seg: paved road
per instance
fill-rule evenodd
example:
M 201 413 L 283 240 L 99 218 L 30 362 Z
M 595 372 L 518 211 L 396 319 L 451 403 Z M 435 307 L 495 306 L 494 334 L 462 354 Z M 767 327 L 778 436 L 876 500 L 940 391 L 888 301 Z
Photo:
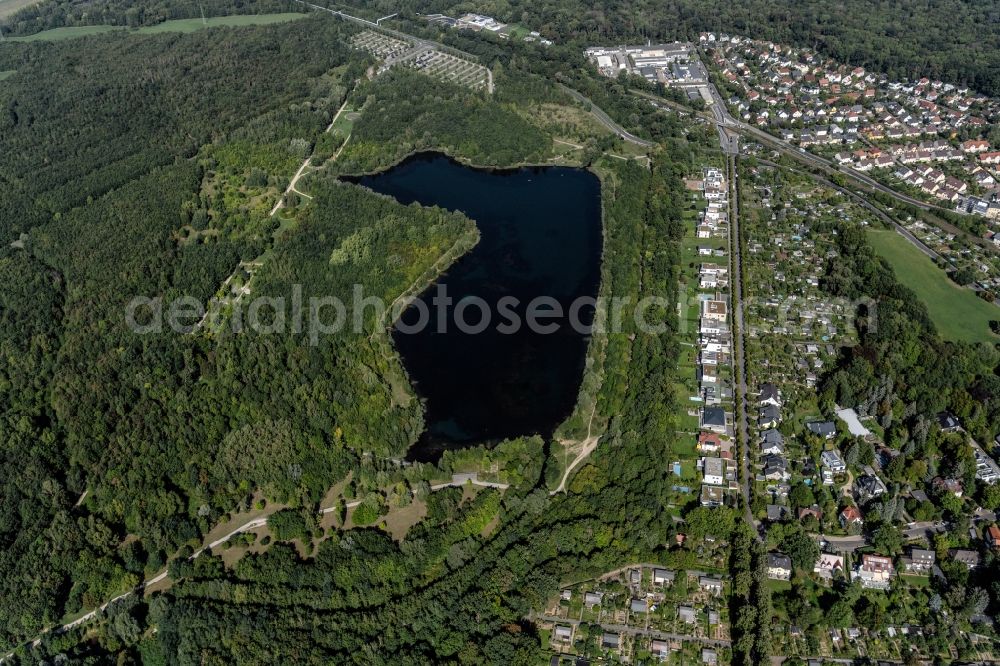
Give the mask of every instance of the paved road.
M 838 173 L 867 187 L 888 195 L 900 201 L 928 211 L 953 212 L 948 208 L 928 203 L 899 192 L 851 168 L 845 167 L 796 147 L 783 140 L 756 127 L 730 117 L 720 118 L 713 104 L 712 114 L 700 114 L 707 121 L 722 125 L 731 132 L 747 135 L 760 143 L 785 154 L 807 165 L 821 169 L 829 173 Z M 996 246 L 945 221 L 940 219 L 935 223 L 947 232 L 965 237 L 992 252 L 1000 252 Z M 663 99 L 655 102 L 658 106 L 674 108 L 672 104 Z M 650 94 L 639 91 L 632 91 L 637 95 L 650 98 Z M 712 84 L 713 100 L 718 94 Z
M 854 536 L 834 536 L 818 534 L 814 534 L 813 537 L 825 541 L 831 549 L 843 552 L 852 552 L 868 544 L 865 537 L 860 535 Z M 901 532 L 906 540 L 922 538 L 927 538 L 946 529 L 943 524 L 927 521 L 908 524 Z
M 577 91 L 561 83 L 557 84 L 573 98 L 582 103 L 589 106 L 592 114 L 606 127 L 625 140 L 647 148 L 655 146 L 655 143 L 638 137 L 630 133 L 618 124 L 599 107 L 586 97 Z
M 599 625 L 603 630 L 614 633 L 623 633 L 631 635 L 641 635 L 660 640 L 674 640 L 698 642 L 709 646 L 720 647 L 729 647 L 732 641 L 691 635 L 669 633 L 646 628 L 615 624 L 603 624 Z M 532 615 L 531 619 L 567 625 L 577 626 L 584 623 L 580 620 L 576 620 L 547 615 Z
M 731 262 L 730 298 L 734 331 L 733 342 L 733 365 L 735 376 L 735 403 L 743 408 L 733 415 L 736 420 L 735 425 L 740 444 L 740 457 L 742 469 L 741 480 L 745 519 L 754 529 L 754 533 L 759 538 L 758 522 L 754 519 L 751 509 L 751 449 L 748 424 L 749 418 L 749 405 L 746 373 L 744 305 L 743 301 L 744 291 L 742 269 L 739 193 L 737 178 L 736 157 L 730 154 L 727 158 L 727 176 L 730 188 L 730 237 L 729 242 Z

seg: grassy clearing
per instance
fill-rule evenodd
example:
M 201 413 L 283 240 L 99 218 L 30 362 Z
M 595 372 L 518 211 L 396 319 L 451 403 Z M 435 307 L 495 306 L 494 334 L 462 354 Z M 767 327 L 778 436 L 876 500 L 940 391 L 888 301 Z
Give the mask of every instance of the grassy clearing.
M 16 73 L 16 70 L 4 70 L 0 72 L 0 82 L 8 78 Z
M 82 26 L 64 27 L 56 28 L 25 36 L 8 38 L 8 41 L 28 42 L 41 41 L 59 41 L 115 31 L 123 31 L 125 28 L 107 25 L 97 25 L 93 26 Z
M 0 0 L 0 18 L 5 18 L 14 14 L 22 9 L 39 3 L 41 0 Z
M 896 232 L 885 230 L 870 230 L 868 234 L 869 241 L 878 254 L 889 262 L 900 282 L 912 290 L 926 306 L 932 319 L 943 338 L 954 341 L 977 342 L 995 342 L 1000 338 L 990 331 L 989 320 L 1000 319 L 1000 308 L 977 297 L 972 290 L 955 285 L 932 261 Z
M 137 32 L 144 34 L 154 34 L 166 32 L 193 32 L 205 28 L 225 26 L 237 26 L 264 25 L 287 22 L 293 20 L 304 18 L 308 14 L 300 13 L 281 13 L 279 14 L 247 15 L 238 15 L 207 18 L 204 22 L 200 18 L 172 20 L 157 25 L 140 28 Z
M 218 27 L 233 27 L 281 23 L 303 18 L 308 15 L 301 13 L 282 13 L 278 14 L 244 15 L 227 16 L 207 18 L 204 22 L 201 18 L 171 20 L 156 25 L 143 27 L 131 32 L 139 34 L 158 34 L 171 32 L 180 33 L 188 33 L 207 28 Z M 9 38 L 9 41 L 57 41 L 116 31 L 126 31 L 125 27 L 106 25 L 96 25 L 94 26 L 80 26 L 56 28 L 26 36 Z

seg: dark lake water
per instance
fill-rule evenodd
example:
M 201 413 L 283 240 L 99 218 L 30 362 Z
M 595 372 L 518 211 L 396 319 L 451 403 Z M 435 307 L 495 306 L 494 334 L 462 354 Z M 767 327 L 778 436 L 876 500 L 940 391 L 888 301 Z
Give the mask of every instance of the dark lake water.
M 412 305 L 403 315 L 391 335 L 426 410 L 426 432 L 408 454 L 411 460 L 436 461 L 444 450 L 532 434 L 547 436 L 572 412 L 581 382 L 588 339 L 587 330 L 570 320 L 570 305 L 580 297 L 597 297 L 602 247 L 600 183 L 595 175 L 580 169 L 553 167 L 497 171 L 471 169 L 439 154 L 422 154 L 409 159 L 386 172 L 353 180 L 375 191 L 391 196 L 405 204 L 413 202 L 460 211 L 476 222 L 482 240 L 420 297 L 427 306 L 431 324 L 414 333 L 401 330 L 420 321 L 420 312 Z M 472 296 L 482 299 L 492 312 L 490 325 L 481 333 L 458 330 L 454 305 L 445 309 L 445 329 L 438 327 L 440 311 L 431 300 L 443 288 L 455 305 Z M 537 318 L 540 323 L 558 325 L 555 333 L 534 332 L 525 324 L 529 302 L 541 296 L 553 298 L 562 307 L 563 317 Z M 480 307 L 466 307 L 463 320 L 473 326 L 481 322 Z M 585 305 L 574 319 L 589 327 L 594 309 Z M 498 307 L 505 296 L 517 299 L 518 305 L 502 310 Z M 516 312 L 523 326 L 505 327 L 512 320 L 504 312 Z M 550 313 L 550 303 L 538 305 Z

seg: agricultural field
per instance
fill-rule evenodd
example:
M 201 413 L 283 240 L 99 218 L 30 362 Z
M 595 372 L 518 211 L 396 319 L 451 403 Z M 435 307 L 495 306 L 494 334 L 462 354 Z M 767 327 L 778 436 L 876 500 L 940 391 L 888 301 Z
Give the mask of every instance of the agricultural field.
M 1000 318 L 1000 307 L 982 300 L 970 290 L 952 283 L 941 269 L 915 247 L 894 231 L 882 230 L 871 230 L 868 234 L 869 241 L 878 254 L 889 262 L 900 282 L 912 290 L 928 308 L 929 313 L 943 338 L 954 341 L 979 342 L 996 342 L 1000 337 L 990 332 L 989 321 Z

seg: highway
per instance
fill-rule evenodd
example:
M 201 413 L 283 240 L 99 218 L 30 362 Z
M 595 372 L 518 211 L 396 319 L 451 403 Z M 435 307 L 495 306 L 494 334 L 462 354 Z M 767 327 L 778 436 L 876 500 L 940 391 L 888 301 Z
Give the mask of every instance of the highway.
M 655 142 L 642 139 L 628 132 L 618 124 L 605 112 L 586 97 L 577 91 L 559 82 L 560 87 L 572 97 L 578 101 L 590 107 L 591 112 L 602 124 L 620 137 L 625 140 L 647 148 L 655 147 Z

